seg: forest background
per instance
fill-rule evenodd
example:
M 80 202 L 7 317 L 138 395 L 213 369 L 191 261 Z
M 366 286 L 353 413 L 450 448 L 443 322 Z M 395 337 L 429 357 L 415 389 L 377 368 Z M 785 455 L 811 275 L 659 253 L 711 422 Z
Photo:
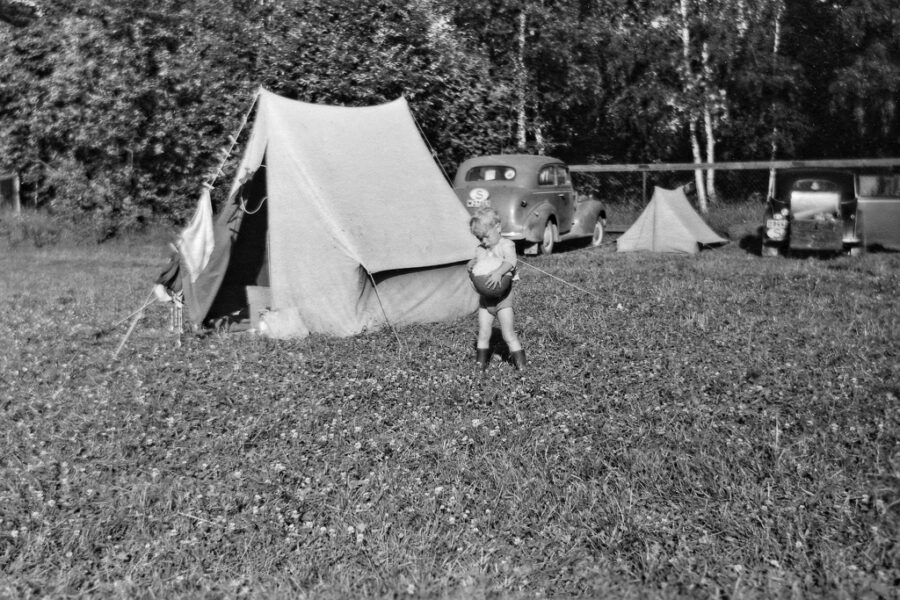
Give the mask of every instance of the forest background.
M 0 171 L 20 174 L 24 205 L 48 211 L 58 219 L 85 225 L 99 241 L 153 223 L 181 224 L 191 213 L 202 182 L 218 167 L 258 87 L 307 102 L 368 106 L 405 96 L 440 165 L 451 175 L 461 160 L 473 155 L 509 151 L 544 152 L 574 163 L 668 162 L 887 157 L 900 155 L 900 9 L 895 0 L 531 0 L 162 0 L 146 5 L 115 0 L 0 0 Z

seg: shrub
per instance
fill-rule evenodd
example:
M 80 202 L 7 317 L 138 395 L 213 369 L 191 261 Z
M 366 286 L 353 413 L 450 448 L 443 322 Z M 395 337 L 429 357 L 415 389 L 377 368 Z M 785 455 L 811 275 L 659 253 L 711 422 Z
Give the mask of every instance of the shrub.
M 30 245 L 37 248 L 55 244 L 60 240 L 62 232 L 60 225 L 49 215 L 42 211 L 23 209 L 21 213 L 17 214 L 11 211 L 0 213 L 0 239 L 4 240 L 9 247 L 14 247 L 24 245 Z
M 746 229 L 755 231 L 762 223 L 762 205 L 754 202 L 737 202 L 733 203 L 718 203 L 710 207 L 706 221 L 714 230 L 723 235 L 730 235 L 736 228 L 742 231 Z
M 132 233 L 140 230 L 151 217 L 150 203 L 143 200 L 138 202 L 130 195 L 128 182 L 129 174 L 127 170 L 113 171 L 104 170 L 88 173 L 84 164 L 70 156 L 59 156 L 47 165 L 43 193 L 53 198 L 49 207 L 53 217 L 73 225 L 72 232 L 76 240 L 102 243 L 122 233 Z

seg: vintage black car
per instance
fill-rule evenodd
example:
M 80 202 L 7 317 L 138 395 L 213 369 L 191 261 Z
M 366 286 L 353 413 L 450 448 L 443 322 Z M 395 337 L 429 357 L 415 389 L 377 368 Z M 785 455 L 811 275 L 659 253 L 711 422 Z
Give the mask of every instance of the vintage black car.
M 786 253 L 790 250 L 807 251 L 823 251 L 857 253 L 862 245 L 857 233 L 857 201 L 856 176 L 852 171 L 835 169 L 787 169 L 776 172 L 773 192 L 766 199 L 762 246 L 762 256 L 775 256 Z
M 517 154 L 483 156 L 469 159 L 461 164 L 454 179 L 454 189 L 458 197 L 471 213 L 484 206 L 493 207 L 501 216 L 502 235 L 516 242 L 527 254 L 540 252 L 549 255 L 557 242 L 575 238 L 590 237 L 592 245 L 599 246 L 603 240 L 606 212 L 600 200 L 593 194 L 576 194 L 568 168 L 561 160 L 546 156 Z

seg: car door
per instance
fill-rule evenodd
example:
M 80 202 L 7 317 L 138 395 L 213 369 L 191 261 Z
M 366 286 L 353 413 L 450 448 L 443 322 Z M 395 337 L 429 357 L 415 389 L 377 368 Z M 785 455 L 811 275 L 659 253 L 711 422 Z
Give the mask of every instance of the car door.
M 556 180 L 556 200 L 559 232 L 562 234 L 567 232 L 571 229 L 574 218 L 576 197 L 574 191 L 571 181 L 571 177 L 566 166 L 562 165 L 557 165 L 554 167 Z
M 863 246 L 878 246 L 893 250 L 900 250 L 900 174 L 877 175 L 859 175 L 858 211 L 856 224 L 858 234 L 862 239 Z
M 556 176 L 555 165 L 544 165 L 538 170 L 537 177 L 537 182 L 531 197 L 538 201 L 533 203 L 534 206 L 550 205 L 553 215 L 558 215 L 558 207 L 560 203 L 558 197 L 556 182 Z

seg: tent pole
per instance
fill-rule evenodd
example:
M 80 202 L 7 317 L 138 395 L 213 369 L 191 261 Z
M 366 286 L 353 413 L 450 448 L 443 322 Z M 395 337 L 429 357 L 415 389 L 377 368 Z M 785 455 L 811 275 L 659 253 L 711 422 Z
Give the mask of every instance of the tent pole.
M 643 188 L 643 204 L 646 205 L 648 201 L 647 195 L 648 181 L 648 172 L 643 170 L 642 174 Z

